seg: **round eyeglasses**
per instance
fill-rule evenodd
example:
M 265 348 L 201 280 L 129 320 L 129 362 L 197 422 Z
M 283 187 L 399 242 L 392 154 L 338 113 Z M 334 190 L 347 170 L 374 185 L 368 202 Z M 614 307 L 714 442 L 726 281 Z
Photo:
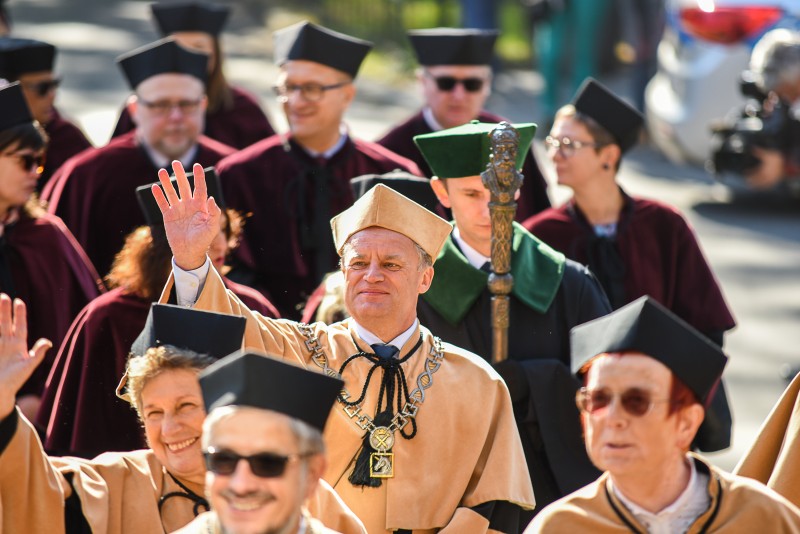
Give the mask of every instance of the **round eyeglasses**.
M 632 416 L 641 417 L 650 412 L 656 403 L 670 402 L 666 399 L 653 399 L 650 391 L 639 388 L 631 388 L 619 393 L 614 393 L 608 388 L 601 388 L 593 389 L 581 388 L 576 394 L 576 403 L 579 410 L 586 413 L 593 414 L 608 407 L 618 399 L 623 410 Z
M 575 151 L 587 147 L 591 147 L 598 148 L 604 146 L 604 144 L 574 140 L 565 136 L 560 138 L 556 138 L 548 135 L 545 139 L 545 144 L 548 150 L 548 151 L 559 152 L 566 158 L 568 158 L 574 155 Z
M 288 100 L 291 94 L 297 91 L 304 100 L 314 102 L 321 100 L 327 91 L 340 88 L 350 84 L 349 80 L 334 84 L 324 85 L 317 83 L 293 84 L 283 84 L 275 86 L 273 89 L 277 96 L 279 102 L 284 103 Z

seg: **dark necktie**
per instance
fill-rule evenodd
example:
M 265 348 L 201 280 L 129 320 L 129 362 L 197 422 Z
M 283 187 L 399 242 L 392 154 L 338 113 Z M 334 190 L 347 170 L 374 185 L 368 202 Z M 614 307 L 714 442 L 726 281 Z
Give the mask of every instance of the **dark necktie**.
M 373 344 L 371 346 L 374 352 L 378 356 L 383 359 L 390 359 L 394 358 L 398 355 L 399 349 L 391 345 L 383 344 Z
M 486 261 L 480 268 L 480 270 L 489 274 L 493 273 L 492 272 L 491 263 L 490 261 Z

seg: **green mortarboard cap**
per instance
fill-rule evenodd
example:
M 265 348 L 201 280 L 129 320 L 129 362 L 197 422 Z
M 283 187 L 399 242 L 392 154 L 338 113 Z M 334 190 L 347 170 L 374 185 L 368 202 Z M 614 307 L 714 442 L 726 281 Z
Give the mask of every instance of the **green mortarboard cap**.
M 434 175 L 440 178 L 458 178 L 479 175 L 485 170 L 488 163 L 491 150 L 490 134 L 499 125 L 492 123 L 482 123 L 476 120 L 464 125 L 414 137 L 414 141 L 432 170 Z M 511 125 L 518 131 L 520 138 L 516 163 L 517 169 L 521 168 L 530 148 L 537 126 L 533 122 Z
M 253 407 L 277 412 L 302 421 L 322 432 L 332 407 L 344 384 L 342 380 L 279 360 L 269 356 L 245 351 L 239 351 L 213 364 L 200 373 L 200 383 L 207 412 L 220 407 L 231 405 Z
M 722 375 L 727 359 L 721 348 L 651 297 L 644 296 L 605 316 L 575 327 L 571 331 L 571 361 L 572 371 L 577 374 L 586 362 L 599 354 L 618 352 L 641 352 L 664 364 L 695 393 L 700 402 L 705 405 Z

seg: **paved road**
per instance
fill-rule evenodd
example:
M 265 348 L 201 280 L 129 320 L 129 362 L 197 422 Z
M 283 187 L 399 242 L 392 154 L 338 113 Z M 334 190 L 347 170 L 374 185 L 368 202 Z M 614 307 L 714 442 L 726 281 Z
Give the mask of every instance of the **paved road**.
M 800 364 L 800 203 L 773 195 L 752 195 L 732 199 L 710 181 L 701 169 L 673 166 L 651 150 L 642 147 L 631 154 L 621 170 L 621 182 L 629 192 L 673 203 L 685 212 L 699 234 L 701 243 L 723 286 L 740 326 L 726 338 L 731 360 L 726 376 L 734 411 L 735 429 L 733 448 L 712 458 L 724 467 L 731 468 L 752 440 L 759 426 L 785 385 L 778 373 L 784 363 Z M 108 5 L 100 3 L 76 16 L 72 1 L 30 0 L 11 2 L 19 35 L 44 38 L 60 46 L 58 69 L 66 79 L 57 101 L 65 112 L 78 120 L 96 143 L 105 143 L 128 91 L 112 58 L 154 38 L 146 1 Z M 232 32 L 224 36 L 229 58 L 227 69 L 229 78 L 259 95 L 278 129 L 286 126 L 269 92 L 276 72 L 267 59 L 270 49 L 270 33 L 240 14 L 231 21 Z M 348 114 L 348 123 L 357 136 L 373 139 L 420 104 L 411 79 L 363 80 L 358 82 L 359 98 Z M 535 97 L 542 85 L 540 77 L 530 71 L 499 75 L 490 108 L 517 121 L 537 120 Z M 550 192 L 557 203 L 569 194 L 555 187 Z

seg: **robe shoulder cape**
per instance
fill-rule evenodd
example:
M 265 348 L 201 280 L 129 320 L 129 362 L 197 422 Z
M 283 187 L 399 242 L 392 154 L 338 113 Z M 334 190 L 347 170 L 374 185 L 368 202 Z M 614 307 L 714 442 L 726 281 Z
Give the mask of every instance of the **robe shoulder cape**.
M 122 248 L 126 236 L 135 228 L 146 223 L 135 196 L 135 188 L 157 181 L 157 169 L 135 137 L 134 131 L 112 141 L 104 147 L 86 151 L 67 161 L 52 178 L 43 191 L 42 197 L 49 202 L 48 210 L 61 217 L 83 247 L 99 272 L 103 275 L 109 271 L 115 254 Z M 225 156 L 233 153 L 234 149 L 202 136 L 198 140 L 198 148 L 194 161 L 204 166 L 214 165 Z
M 800 508 L 800 374 L 798 374 L 787 388 L 762 425 L 750 448 L 743 456 L 734 470 L 735 474 L 755 479 L 765 484 L 786 498 Z
M 96 534 L 131 534 L 172 532 L 190 523 L 196 515 L 194 500 L 180 496 L 167 498 L 159 511 L 159 500 L 172 492 L 185 493 L 167 472 L 150 449 L 119 453 L 107 453 L 90 460 L 67 457 L 48 457 L 43 451 L 35 431 L 28 421 L 18 412 L 0 421 L 0 531 L 10 533 L 34 533 L 65 534 L 87 526 Z M 361 531 L 350 510 L 342 506 L 329 487 L 320 486 L 308 502 L 312 515 L 327 525 L 342 525 L 349 529 L 341 532 L 357 534 Z M 181 480 L 183 484 L 198 495 L 203 495 L 203 485 Z M 315 508 L 324 502 L 325 508 Z M 200 506 L 198 513 L 206 510 Z
M 590 462 L 584 446 L 574 396 L 579 385 L 570 372 L 569 332 L 572 327 L 609 313 L 610 307 L 598 282 L 584 267 L 568 260 L 515 223 L 513 235 L 511 269 L 514 280 L 510 301 L 509 360 L 496 367 L 508 384 L 533 486 L 539 505 L 543 506 L 579 488 L 597 478 L 600 473 Z M 418 303 L 418 317 L 435 334 L 490 361 L 492 349 L 491 295 L 487 287 L 488 274 L 472 266 L 449 237 L 435 264 L 435 275 L 431 286 Z
M 444 361 L 432 376 L 432 386 L 426 390 L 416 418 L 418 433 L 410 441 L 397 436 L 393 450 L 395 477 L 384 480 L 380 487 L 355 487 L 348 480 L 354 458 L 361 446 L 364 434 L 338 404 L 332 408 L 324 433 L 329 465 L 324 477 L 362 521 L 370 534 L 402 529 L 427 533 L 447 527 L 453 532 L 489 532 L 490 520 L 480 513 L 492 514 L 485 509 L 509 507 L 533 509 L 534 498 L 507 388 L 497 373 L 479 357 L 448 344 L 444 344 Z M 270 320 L 251 313 L 236 297 L 226 291 L 217 273 L 211 269 L 195 308 L 244 316 L 247 320 L 245 335 L 245 348 L 267 352 L 319 372 L 319 367 L 313 363 L 299 324 L 285 320 Z M 311 327 L 332 368 L 338 370 L 346 359 L 358 351 L 355 344 L 368 345 L 356 335 L 351 320 L 329 326 L 315 322 Z M 421 326 L 401 350 L 401 354 L 408 353 L 422 335 L 423 345 L 403 366 L 410 387 L 414 388 L 433 346 L 433 335 Z M 347 391 L 356 396 L 362 390 L 371 365 L 362 358 L 349 363 L 343 377 Z M 374 414 L 380 386 L 378 379 L 370 382 L 361 411 L 369 415 Z M 162 297 L 162 303 L 171 298 L 172 277 Z
M 413 137 L 433 132 L 424 119 L 422 111 L 420 111 L 388 132 L 378 143 L 392 151 L 415 162 L 426 177 L 432 178 L 434 173 L 413 141 Z M 520 171 L 524 176 L 524 180 L 517 203 L 518 205 L 515 219 L 520 222 L 552 206 L 547 193 L 547 183 L 536 160 L 534 152 L 530 150 Z M 498 123 L 506 119 L 485 111 L 481 111 L 478 118 L 481 122 L 492 123 Z
M 711 501 L 709 509 L 699 516 L 688 530 L 688 534 L 698 534 L 702 532 L 717 533 L 766 532 L 800 533 L 800 510 L 776 492 L 753 480 L 724 472 L 693 455 L 697 468 L 710 474 L 708 491 Z M 595 482 L 550 505 L 541 511 L 525 531 L 525 534 L 577 532 L 612 533 L 647 532 L 608 486 L 609 478 L 607 472 Z
M 297 308 L 315 289 L 322 277 L 315 272 L 317 250 L 323 255 L 324 273 L 333 270 L 338 262 L 330 233 L 329 219 L 351 206 L 354 200 L 349 180 L 354 177 L 372 173 L 385 173 L 398 168 L 419 176 L 420 172 L 413 162 L 401 157 L 374 143 L 348 138 L 343 147 L 321 167 L 298 145 L 291 140 L 277 135 L 253 145 L 221 161 L 217 167 L 227 205 L 243 213 L 250 213 L 239 247 L 234 254 L 238 267 L 229 276 L 261 291 L 277 306 L 282 316 L 300 318 Z M 319 191 L 317 181 L 320 177 L 324 181 L 328 203 L 327 212 L 318 212 Z M 318 241 L 314 250 L 303 244 L 304 234 Z M 324 231 L 314 231 L 313 222 L 324 221 Z
M 28 322 L 28 339 L 33 340 L 43 337 L 52 341 L 54 347 L 58 347 L 67 334 L 71 323 L 83 307 L 105 290 L 99 276 L 79 244 L 58 217 L 48 214 L 33 218 L 22 212 L 18 221 L 5 229 L 3 252 L 10 270 L 13 287 L 2 287 L 3 291 L 23 300 L 27 304 Z M 52 349 L 19 393 L 41 396 L 49 370 L 53 365 L 56 349 Z
M 93 146 L 81 130 L 74 124 L 61 116 L 55 109 L 52 118 L 44 127 L 49 139 L 47 147 L 43 172 L 37 183 L 37 190 L 41 191 L 52 176 L 67 160 L 88 148 Z
M 220 109 L 214 112 L 206 113 L 204 135 L 219 142 L 237 149 L 241 149 L 270 136 L 275 132 L 266 115 L 259 104 L 255 96 L 238 87 L 230 86 L 233 99 L 232 107 L 228 109 Z M 121 113 L 111 138 L 116 138 L 134 129 L 135 125 L 126 106 Z
M 90 303 L 75 320 L 65 341 L 59 350 L 43 396 L 38 423 L 46 432 L 45 445 L 48 451 L 90 458 L 107 451 L 135 450 L 146 446 L 140 422 L 130 404 L 116 397 L 115 390 L 124 372 L 131 345 L 144 327 L 151 303 L 118 287 Z M 224 279 L 225 284 L 245 302 L 251 302 L 255 309 L 265 316 L 274 317 L 275 309 L 259 292 Z M 105 422 L 98 426 L 97 420 Z

